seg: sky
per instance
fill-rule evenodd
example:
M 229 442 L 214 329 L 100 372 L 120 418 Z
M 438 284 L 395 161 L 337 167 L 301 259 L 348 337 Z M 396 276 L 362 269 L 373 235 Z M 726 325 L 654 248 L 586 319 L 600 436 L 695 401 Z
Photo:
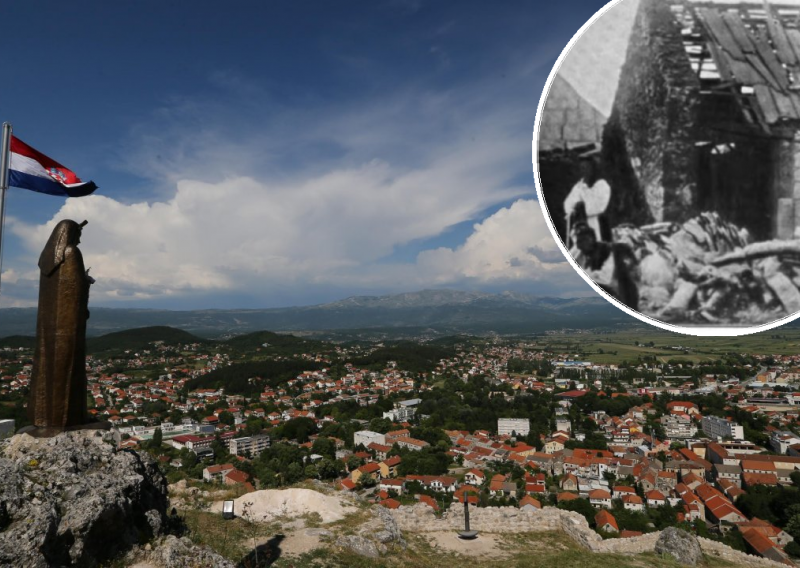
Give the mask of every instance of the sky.
M 16 136 L 100 186 L 93 196 L 66 200 L 11 187 L 7 195 L 0 308 L 36 306 L 39 253 L 59 219 L 88 220 L 80 248 L 94 278 L 90 306 L 181 309 L 262 308 L 317 304 L 357 295 L 376 295 L 440 288 L 493 292 L 512 291 L 548 296 L 579 296 L 595 294 L 563 258 L 545 223 L 536 198 L 530 151 L 535 113 L 549 72 L 571 37 L 605 2 L 593 0 L 517 2 L 395 0 L 270 2 L 242 0 L 231 2 L 97 2 L 79 0 L 6 3 L 3 8 L 6 83 L 0 90 L 0 120 L 11 122 Z

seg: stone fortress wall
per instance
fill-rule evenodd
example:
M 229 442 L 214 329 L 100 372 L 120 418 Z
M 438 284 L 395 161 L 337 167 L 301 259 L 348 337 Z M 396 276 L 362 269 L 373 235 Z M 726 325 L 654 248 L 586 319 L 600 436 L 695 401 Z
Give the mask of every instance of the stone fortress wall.
M 470 528 L 481 532 L 500 533 L 537 532 L 560 531 L 565 533 L 581 546 L 593 552 L 623 554 L 635 554 L 653 551 L 661 532 L 648 533 L 638 537 L 604 539 L 592 529 L 581 514 L 552 507 L 545 507 L 541 510 L 523 511 L 513 507 L 494 507 L 480 508 L 470 507 Z M 456 531 L 464 528 L 464 507 L 455 503 L 440 519 L 428 505 L 417 504 L 410 507 L 402 507 L 390 511 L 400 530 L 413 532 Z M 704 555 L 717 557 L 740 566 L 774 568 L 784 565 L 764 558 L 743 553 L 718 542 L 703 538 L 697 538 Z

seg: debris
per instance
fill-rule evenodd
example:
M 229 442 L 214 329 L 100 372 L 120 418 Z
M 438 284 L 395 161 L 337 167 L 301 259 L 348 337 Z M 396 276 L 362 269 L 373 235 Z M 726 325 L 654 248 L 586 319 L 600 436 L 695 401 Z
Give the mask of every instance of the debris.
M 717 266 L 735 262 L 747 261 L 769 256 L 786 255 L 790 255 L 800 258 L 800 241 L 771 240 L 762 242 L 754 243 L 734 252 L 725 255 L 712 261 Z
M 639 227 L 620 225 L 613 230 L 614 241 L 628 244 L 639 264 L 639 307 L 642 313 L 667 322 L 684 324 L 751 325 L 770 322 L 800 310 L 800 240 L 775 240 L 751 243 L 748 231 L 723 220 L 715 212 L 706 212 L 682 224 L 665 222 Z
M 793 313 L 800 310 L 800 292 L 794 283 L 784 274 L 779 272 L 767 280 L 769 287 L 776 295 L 781 303 L 787 311 L 787 313 Z

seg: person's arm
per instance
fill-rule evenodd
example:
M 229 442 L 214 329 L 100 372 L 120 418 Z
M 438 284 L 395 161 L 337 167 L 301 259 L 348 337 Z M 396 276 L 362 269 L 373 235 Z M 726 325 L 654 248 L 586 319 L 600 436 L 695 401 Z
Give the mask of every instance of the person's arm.
M 580 181 L 574 185 L 572 189 L 564 201 L 564 209 L 566 217 L 569 218 L 576 205 L 584 199 L 583 190 L 585 186 L 584 181 Z

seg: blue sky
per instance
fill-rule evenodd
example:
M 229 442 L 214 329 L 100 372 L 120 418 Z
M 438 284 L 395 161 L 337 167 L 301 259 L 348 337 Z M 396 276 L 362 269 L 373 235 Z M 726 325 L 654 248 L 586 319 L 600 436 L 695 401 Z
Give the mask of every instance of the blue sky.
M 6 84 L 0 91 L 0 119 L 12 122 L 16 136 L 101 186 L 95 196 L 66 200 L 15 189 L 9 190 L 0 307 L 36 305 L 37 257 L 54 224 L 61 218 L 88 219 L 81 248 L 95 278 L 92 305 L 171 308 L 256 308 L 319 303 L 359 294 L 382 294 L 438 287 L 491 291 L 514 290 L 546 295 L 585 295 L 591 290 L 560 257 L 536 205 L 529 146 L 537 105 L 549 71 L 569 39 L 604 3 L 600 1 L 546 2 L 425 1 L 303 2 L 238 1 L 224 4 L 201 0 L 190 2 L 16 2 L 3 7 Z

